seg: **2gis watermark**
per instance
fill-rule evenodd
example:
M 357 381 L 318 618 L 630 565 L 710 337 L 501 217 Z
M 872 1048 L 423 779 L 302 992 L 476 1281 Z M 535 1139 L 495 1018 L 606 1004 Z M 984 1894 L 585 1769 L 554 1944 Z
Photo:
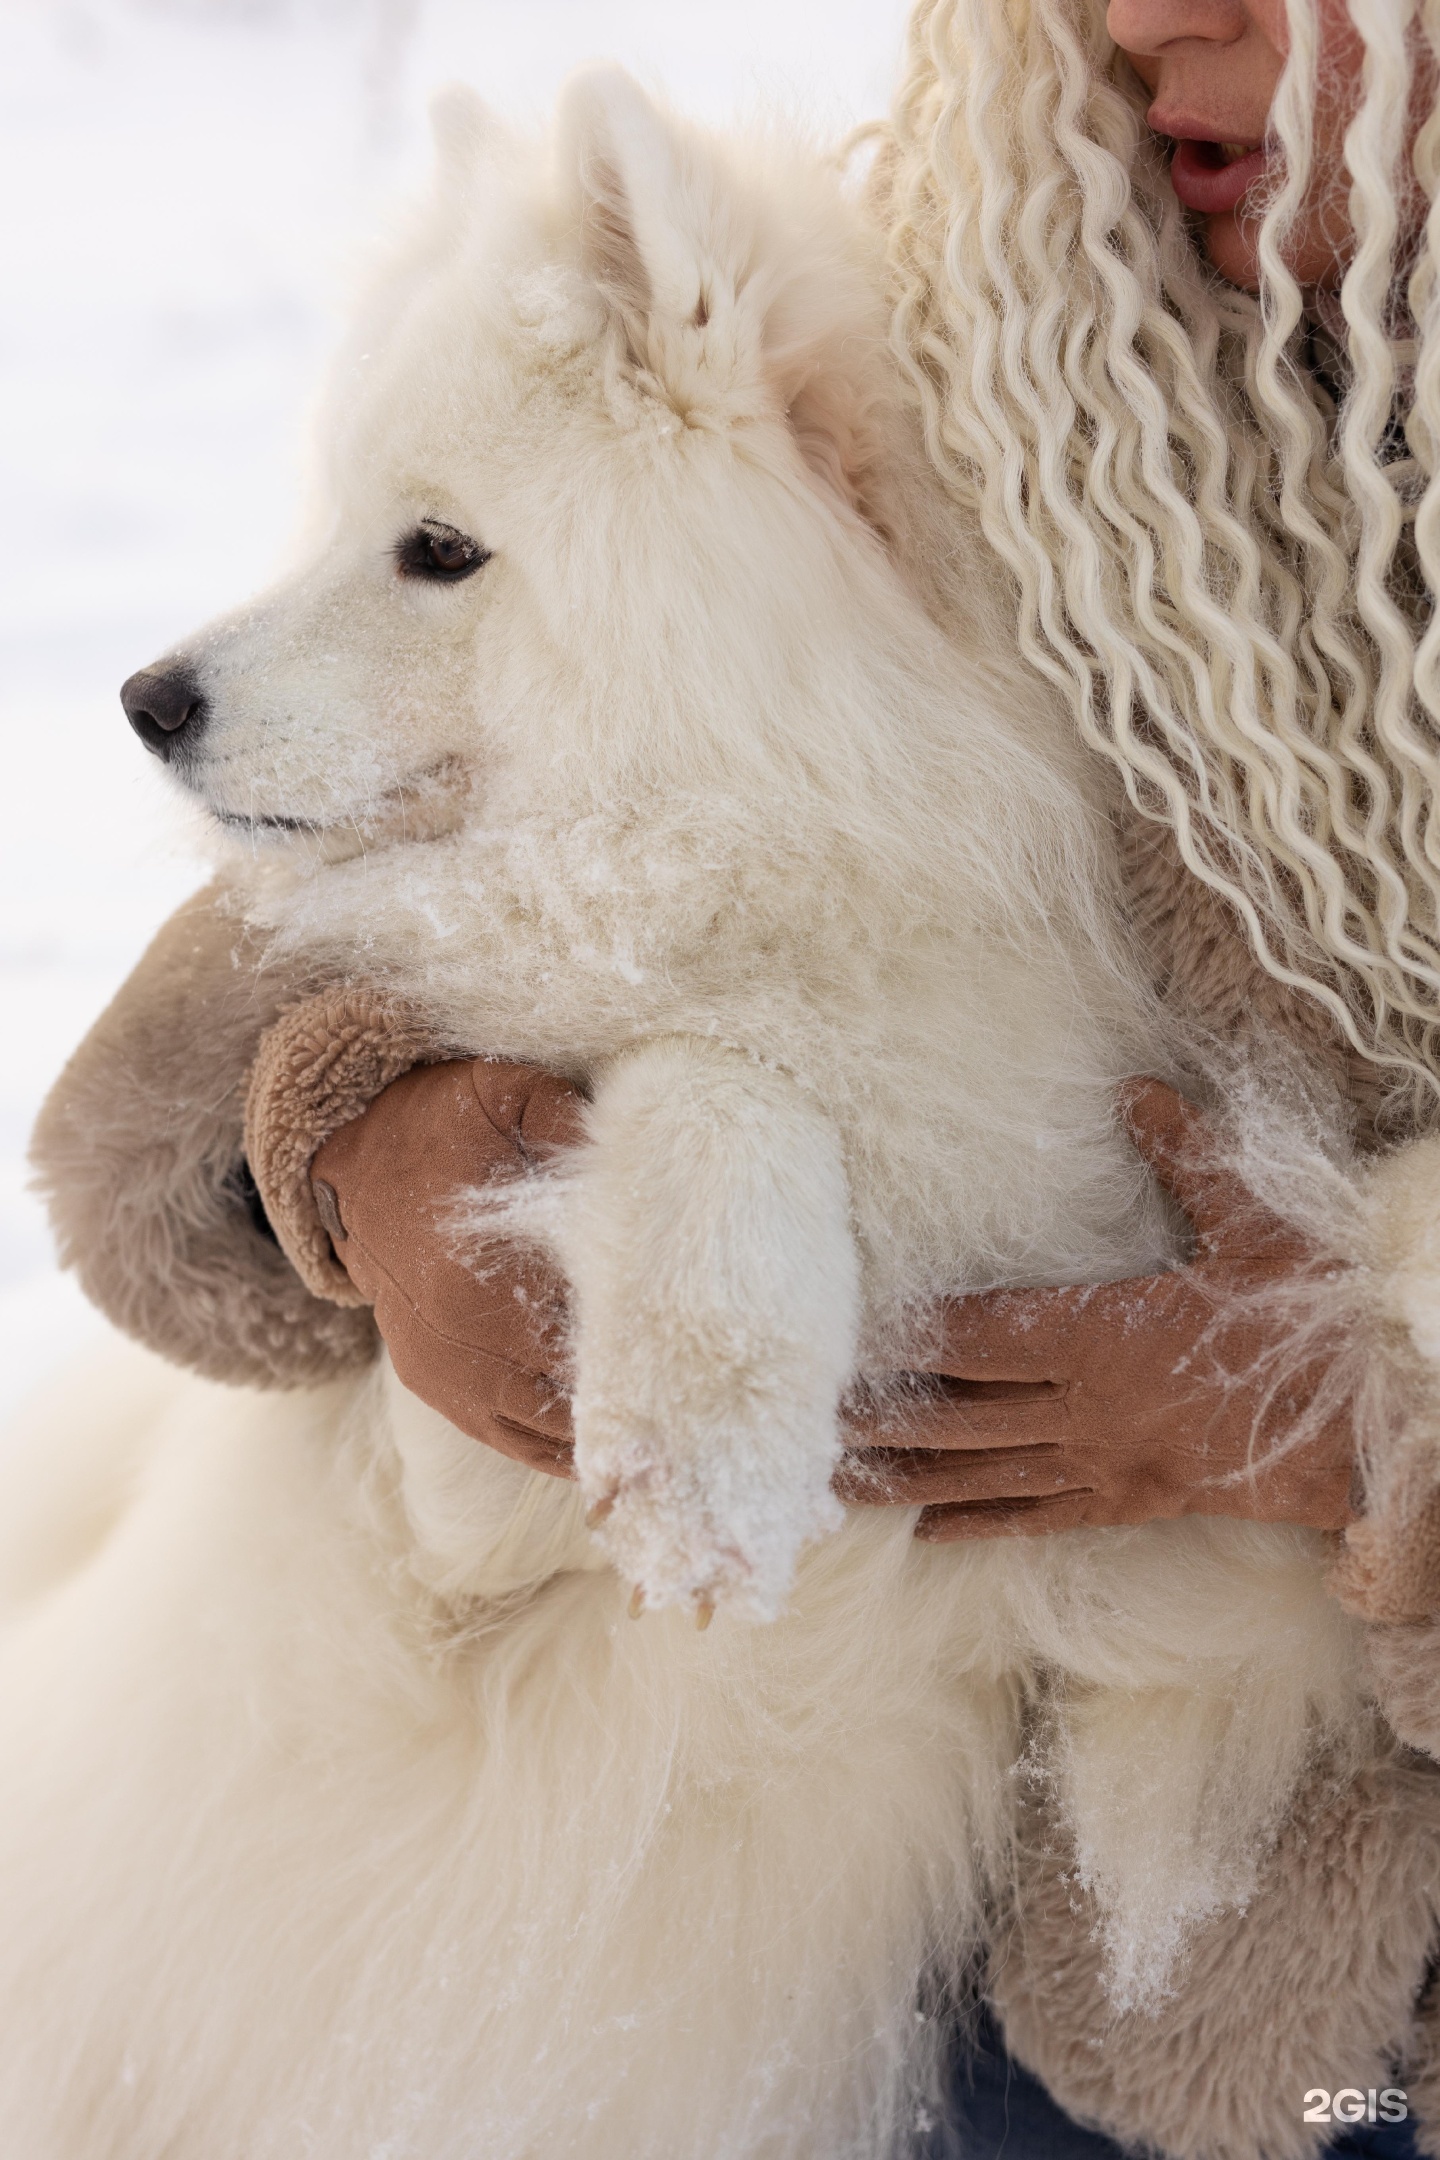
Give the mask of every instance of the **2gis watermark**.
M 1307 2123 L 1347 2125 L 1403 2122 L 1408 2118 L 1407 2094 L 1400 2088 L 1338 2088 L 1333 2092 L 1317 2086 L 1304 2094 L 1302 2121 Z

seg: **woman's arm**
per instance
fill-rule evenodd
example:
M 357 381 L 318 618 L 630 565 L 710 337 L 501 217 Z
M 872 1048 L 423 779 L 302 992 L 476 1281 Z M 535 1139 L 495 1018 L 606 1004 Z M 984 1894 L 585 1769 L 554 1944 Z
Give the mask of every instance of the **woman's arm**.
M 115 1325 L 172 1361 L 222 1381 L 259 1386 L 292 1386 L 325 1380 L 373 1358 L 379 1341 L 369 1311 L 343 1308 L 313 1295 L 289 1265 L 272 1237 L 245 1162 L 242 1135 L 246 1079 L 261 1037 L 283 1008 L 317 988 L 314 973 L 270 964 L 233 905 L 222 881 L 200 891 L 164 926 L 116 997 L 90 1030 L 49 1093 L 35 1128 L 30 1159 L 50 1213 L 61 1263 L 74 1269 L 87 1295 Z
M 438 1219 L 455 1188 L 514 1174 L 578 1132 L 578 1106 L 567 1087 L 543 1074 L 485 1063 L 418 1064 L 444 1052 L 411 1017 L 361 991 L 318 991 L 314 976 L 269 964 L 219 884 L 190 901 L 162 932 L 57 1081 L 36 1128 L 34 1158 L 64 1260 L 115 1323 L 173 1360 L 221 1379 L 259 1385 L 307 1385 L 366 1362 L 382 1334 L 407 1385 L 478 1437 L 541 1468 L 568 1475 L 569 1431 L 563 1356 L 564 1287 L 533 1259 L 497 1254 L 479 1276 L 454 1255 Z M 1252 1377 L 1283 1328 L 1254 1289 L 1311 1263 L 1236 1183 L 1205 1165 L 1205 1129 L 1167 1089 L 1133 1092 L 1126 1112 L 1136 1143 L 1196 1222 L 1197 1263 L 1149 1281 L 1076 1290 L 995 1293 L 950 1308 L 938 1373 L 906 1381 L 881 1412 L 859 1410 L 839 1490 L 853 1503 L 921 1506 L 920 1535 L 943 1540 L 1210 1511 L 1340 1528 L 1354 1513 L 1348 1427 L 1331 1419 L 1305 1447 L 1251 1471 L 1259 1396 Z M 1369 1477 L 1365 1514 L 1351 1526 L 1335 1585 L 1354 1610 L 1404 1631 L 1440 1612 L 1440 1532 L 1421 1387 L 1408 1422 Z M 1386 1356 L 1440 1307 L 1428 1241 L 1440 1214 L 1440 1146 L 1422 1142 L 1375 1169 L 1371 1214 L 1379 1225 L 1371 1268 Z M 285 1258 L 247 1176 L 244 1095 L 263 1042 L 249 1132 Z M 1404 1634 L 1392 1657 L 1413 1672 L 1416 1643 Z M 1219 1325 L 1228 1292 L 1240 1292 L 1227 1326 Z
M 1125 1110 L 1137 1146 L 1194 1221 L 1198 1250 L 1193 1265 L 1153 1278 L 1066 1290 L 1009 1291 L 956 1301 L 948 1310 L 934 1372 L 900 1377 L 883 1399 L 852 1411 L 853 1446 L 835 1485 L 851 1504 L 920 1506 L 918 1535 L 935 1541 L 1214 1513 L 1340 1529 L 1353 1519 L 1351 1434 L 1344 1419 L 1329 1419 L 1305 1445 L 1251 1469 L 1294 1406 L 1295 1374 L 1284 1402 L 1266 1399 L 1265 1371 L 1285 1322 L 1257 1293 L 1308 1265 L 1306 1249 L 1231 1176 L 1206 1159 L 1208 1127 L 1172 1090 L 1152 1081 L 1128 1091 Z M 564 1286 L 539 1259 L 491 1251 L 478 1271 L 460 1259 L 444 1226 L 456 1191 L 512 1178 L 580 1135 L 579 1101 L 563 1083 L 524 1068 L 469 1060 L 415 1070 L 354 1117 L 354 1056 L 370 1072 L 385 1004 L 358 990 L 295 1009 L 275 1029 L 257 1066 L 250 1107 L 251 1154 L 282 1244 L 318 1294 L 368 1298 L 397 1370 L 411 1389 L 486 1444 L 560 1475 L 570 1475 L 570 1434 L 564 1382 Z

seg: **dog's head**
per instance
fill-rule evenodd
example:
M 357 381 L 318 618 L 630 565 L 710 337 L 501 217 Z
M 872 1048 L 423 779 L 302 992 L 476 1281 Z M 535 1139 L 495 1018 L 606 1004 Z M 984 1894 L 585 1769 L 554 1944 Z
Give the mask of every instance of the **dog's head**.
M 759 143 L 737 149 L 672 120 L 620 72 L 595 69 L 568 86 L 548 154 L 517 141 L 468 94 L 449 93 L 436 112 L 440 172 L 433 200 L 370 295 L 338 367 L 323 418 L 311 538 L 294 573 L 126 684 L 122 698 L 135 730 L 221 822 L 261 835 L 337 830 L 379 835 L 399 810 L 411 832 L 469 790 L 504 786 L 504 775 L 641 774 L 733 752 L 736 726 L 780 726 L 777 701 L 844 632 L 858 556 L 875 573 L 877 501 L 896 404 L 886 356 L 880 276 L 861 222 L 822 162 Z

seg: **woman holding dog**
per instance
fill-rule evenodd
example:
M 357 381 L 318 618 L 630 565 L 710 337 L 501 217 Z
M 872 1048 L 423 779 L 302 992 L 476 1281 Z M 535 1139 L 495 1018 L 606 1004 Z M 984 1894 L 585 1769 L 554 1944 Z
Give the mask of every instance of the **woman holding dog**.
M 896 323 L 937 465 L 1011 572 L 1020 641 L 1114 777 L 1135 925 L 1166 997 L 1243 1059 L 1289 1041 L 1351 1107 L 1359 1209 L 1372 1211 L 1375 1343 L 1402 1337 L 1376 1443 L 1374 1389 L 1316 1344 L 1296 1349 L 1286 1292 L 1325 1263 L 1220 1161 L 1200 1113 L 1141 1079 L 1120 1106 L 1139 1148 L 1194 1225 L 1193 1264 L 1152 1282 L 966 1298 L 948 1313 L 942 1370 L 919 1381 L 903 1433 L 858 1424 L 842 1490 L 856 1503 L 918 1505 L 917 1535 L 939 1541 L 1216 1512 L 1339 1532 L 1333 1588 L 1368 1625 L 1377 1700 L 1400 1743 L 1440 1757 L 1440 1461 L 1424 1444 L 1430 1398 L 1440 1400 L 1440 1269 L 1427 1250 L 1440 1189 L 1440 839 L 1432 823 L 1440 710 L 1440 215 L 1439 0 L 1110 0 L 919 0 L 895 114 L 874 174 L 897 285 Z M 286 1133 L 352 1285 L 348 1309 L 315 1299 L 275 1248 L 239 1155 L 241 1082 L 267 1022 L 315 985 L 283 982 L 247 954 L 247 998 L 216 997 L 244 940 L 204 895 L 170 926 L 60 1082 L 36 1138 L 63 1248 L 111 1316 L 167 1353 L 222 1377 L 295 1384 L 372 1355 L 377 1324 L 403 1380 L 480 1441 L 565 1476 L 569 1419 L 553 1370 L 553 1301 L 518 1271 L 479 1283 L 444 1251 L 435 1203 L 576 1129 L 574 1100 L 546 1076 L 377 1056 L 358 1095 L 324 1103 L 309 1134 Z M 1278 1838 L 1271 1880 L 1248 1913 L 1218 1915 L 1169 2002 L 1145 2019 L 1110 2012 L 1064 1826 L 1038 1808 L 988 1985 L 1014 2052 L 1096 2133 L 1080 2129 L 991 2043 L 959 2078 L 978 2153 L 1063 2160 L 1151 2137 L 1177 2153 L 1303 2152 L 1302 2089 L 1326 2086 L 1326 2062 L 1275 2036 L 1276 2005 L 1338 1948 L 1321 1886 L 1380 1879 L 1440 1815 L 1440 1781 L 1386 1738 L 1349 1788 L 1315 1793 Z M 130 1047 L 184 1039 L 195 1120 L 140 1196 L 140 1144 L 99 1162 L 76 1139 Z M 1380 1981 L 1372 2053 L 1383 2086 L 1434 2044 L 1413 2008 L 1425 1956 Z M 1338 2147 L 1411 2152 L 1402 2127 Z M 196 1085 L 190 1049 L 208 1029 L 213 1086 Z M 1284 2061 L 1295 2092 L 1246 2092 Z M 167 1209 L 163 1282 L 146 1241 Z M 169 1295 L 178 1278 L 211 1286 L 201 1305 Z

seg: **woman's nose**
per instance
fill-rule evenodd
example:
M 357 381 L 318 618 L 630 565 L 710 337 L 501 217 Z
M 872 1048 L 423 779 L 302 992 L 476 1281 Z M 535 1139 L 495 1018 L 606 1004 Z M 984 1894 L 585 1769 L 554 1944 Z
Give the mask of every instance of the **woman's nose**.
M 1107 32 L 1125 53 L 1156 56 L 1171 44 L 1192 39 L 1228 45 L 1244 35 L 1247 14 L 1241 0 L 1111 0 L 1107 12 Z

